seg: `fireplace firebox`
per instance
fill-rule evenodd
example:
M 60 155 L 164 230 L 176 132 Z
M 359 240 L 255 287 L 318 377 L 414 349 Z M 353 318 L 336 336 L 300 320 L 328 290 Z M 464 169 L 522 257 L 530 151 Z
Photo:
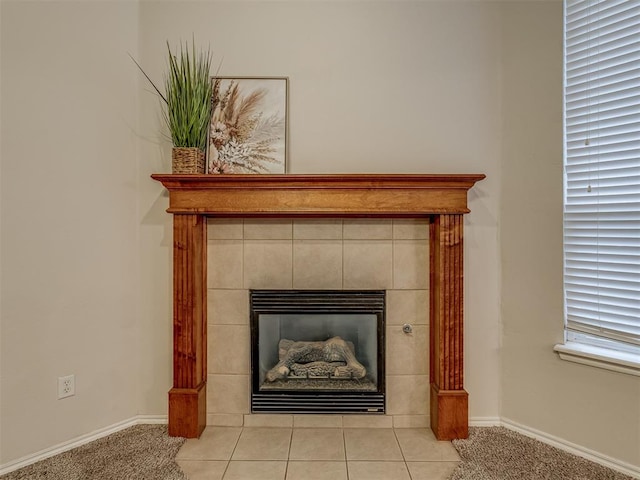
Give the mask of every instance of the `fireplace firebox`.
M 250 290 L 251 359 L 251 412 L 256 413 L 346 413 L 381 414 L 385 412 L 384 339 L 385 309 L 385 290 L 354 291 L 348 290 Z

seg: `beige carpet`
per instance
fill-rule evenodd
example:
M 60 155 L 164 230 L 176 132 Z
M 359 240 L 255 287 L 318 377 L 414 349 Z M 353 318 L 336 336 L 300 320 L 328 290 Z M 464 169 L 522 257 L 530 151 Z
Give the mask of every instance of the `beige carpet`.
M 167 436 L 166 425 L 138 425 L 0 477 L 3 480 L 188 480 L 173 459 L 186 439 Z M 469 438 L 465 440 L 454 440 L 454 445 L 462 457 L 462 462 L 452 475 L 451 480 L 630 480 L 632 478 L 501 427 L 471 428 Z
M 123 430 L 119 432 L 5 475 L 0 476 L 1 480 L 116 480 L 186 480 L 187 478 L 175 462 L 174 458 L 186 439 L 167 436 L 167 425 L 138 425 Z
M 605 480 L 628 480 L 632 478 L 561 450 L 502 427 L 470 428 L 470 437 L 465 440 L 454 440 L 453 444 L 462 458 L 462 462 L 452 475 L 451 480 Z

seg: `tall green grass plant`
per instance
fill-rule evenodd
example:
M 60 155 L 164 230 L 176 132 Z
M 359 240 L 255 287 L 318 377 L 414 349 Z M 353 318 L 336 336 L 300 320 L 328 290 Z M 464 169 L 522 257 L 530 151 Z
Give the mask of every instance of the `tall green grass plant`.
M 204 151 L 206 147 L 208 130 L 212 111 L 212 87 L 210 69 L 212 56 L 210 50 L 198 53 L 193 40 L 190 49 L 187 42 L 180 45 L 179 56 L 174 55 L 167 41 L 168 63 L 169 71 L 165 74 L 164 83 L 165 91 L 164 95 L 138 63 L 132 58 L 136 64 L 167 106 L 162 113 L 169 130 L 173 145 L 177 147 L 196 147 Z

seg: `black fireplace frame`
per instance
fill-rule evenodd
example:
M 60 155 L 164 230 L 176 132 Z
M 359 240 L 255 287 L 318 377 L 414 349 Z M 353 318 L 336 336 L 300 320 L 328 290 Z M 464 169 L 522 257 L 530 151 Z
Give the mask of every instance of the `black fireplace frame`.
M 386 410 L 385 349 L 386 290 L 250 290 L 251 379 L 251 413 L 325 414 L 384 414 Z M 318 313 L 375 314 L 377 319 L 377 390 L 368 392 L 362 391 L 287 390 L 267 391 L 260 391 L 258 347 L 259 343 L 259 315 L 264 314 L 286 314 L 289 313 Z

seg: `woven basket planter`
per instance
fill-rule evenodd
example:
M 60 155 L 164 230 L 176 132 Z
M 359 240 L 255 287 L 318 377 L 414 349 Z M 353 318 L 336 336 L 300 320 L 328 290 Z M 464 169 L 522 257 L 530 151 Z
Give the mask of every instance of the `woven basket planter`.
M 203 174 L 205 166 L 204 163 L 204 152 L 196 147 L 173 147 L 172 152 L 172 174 Z

